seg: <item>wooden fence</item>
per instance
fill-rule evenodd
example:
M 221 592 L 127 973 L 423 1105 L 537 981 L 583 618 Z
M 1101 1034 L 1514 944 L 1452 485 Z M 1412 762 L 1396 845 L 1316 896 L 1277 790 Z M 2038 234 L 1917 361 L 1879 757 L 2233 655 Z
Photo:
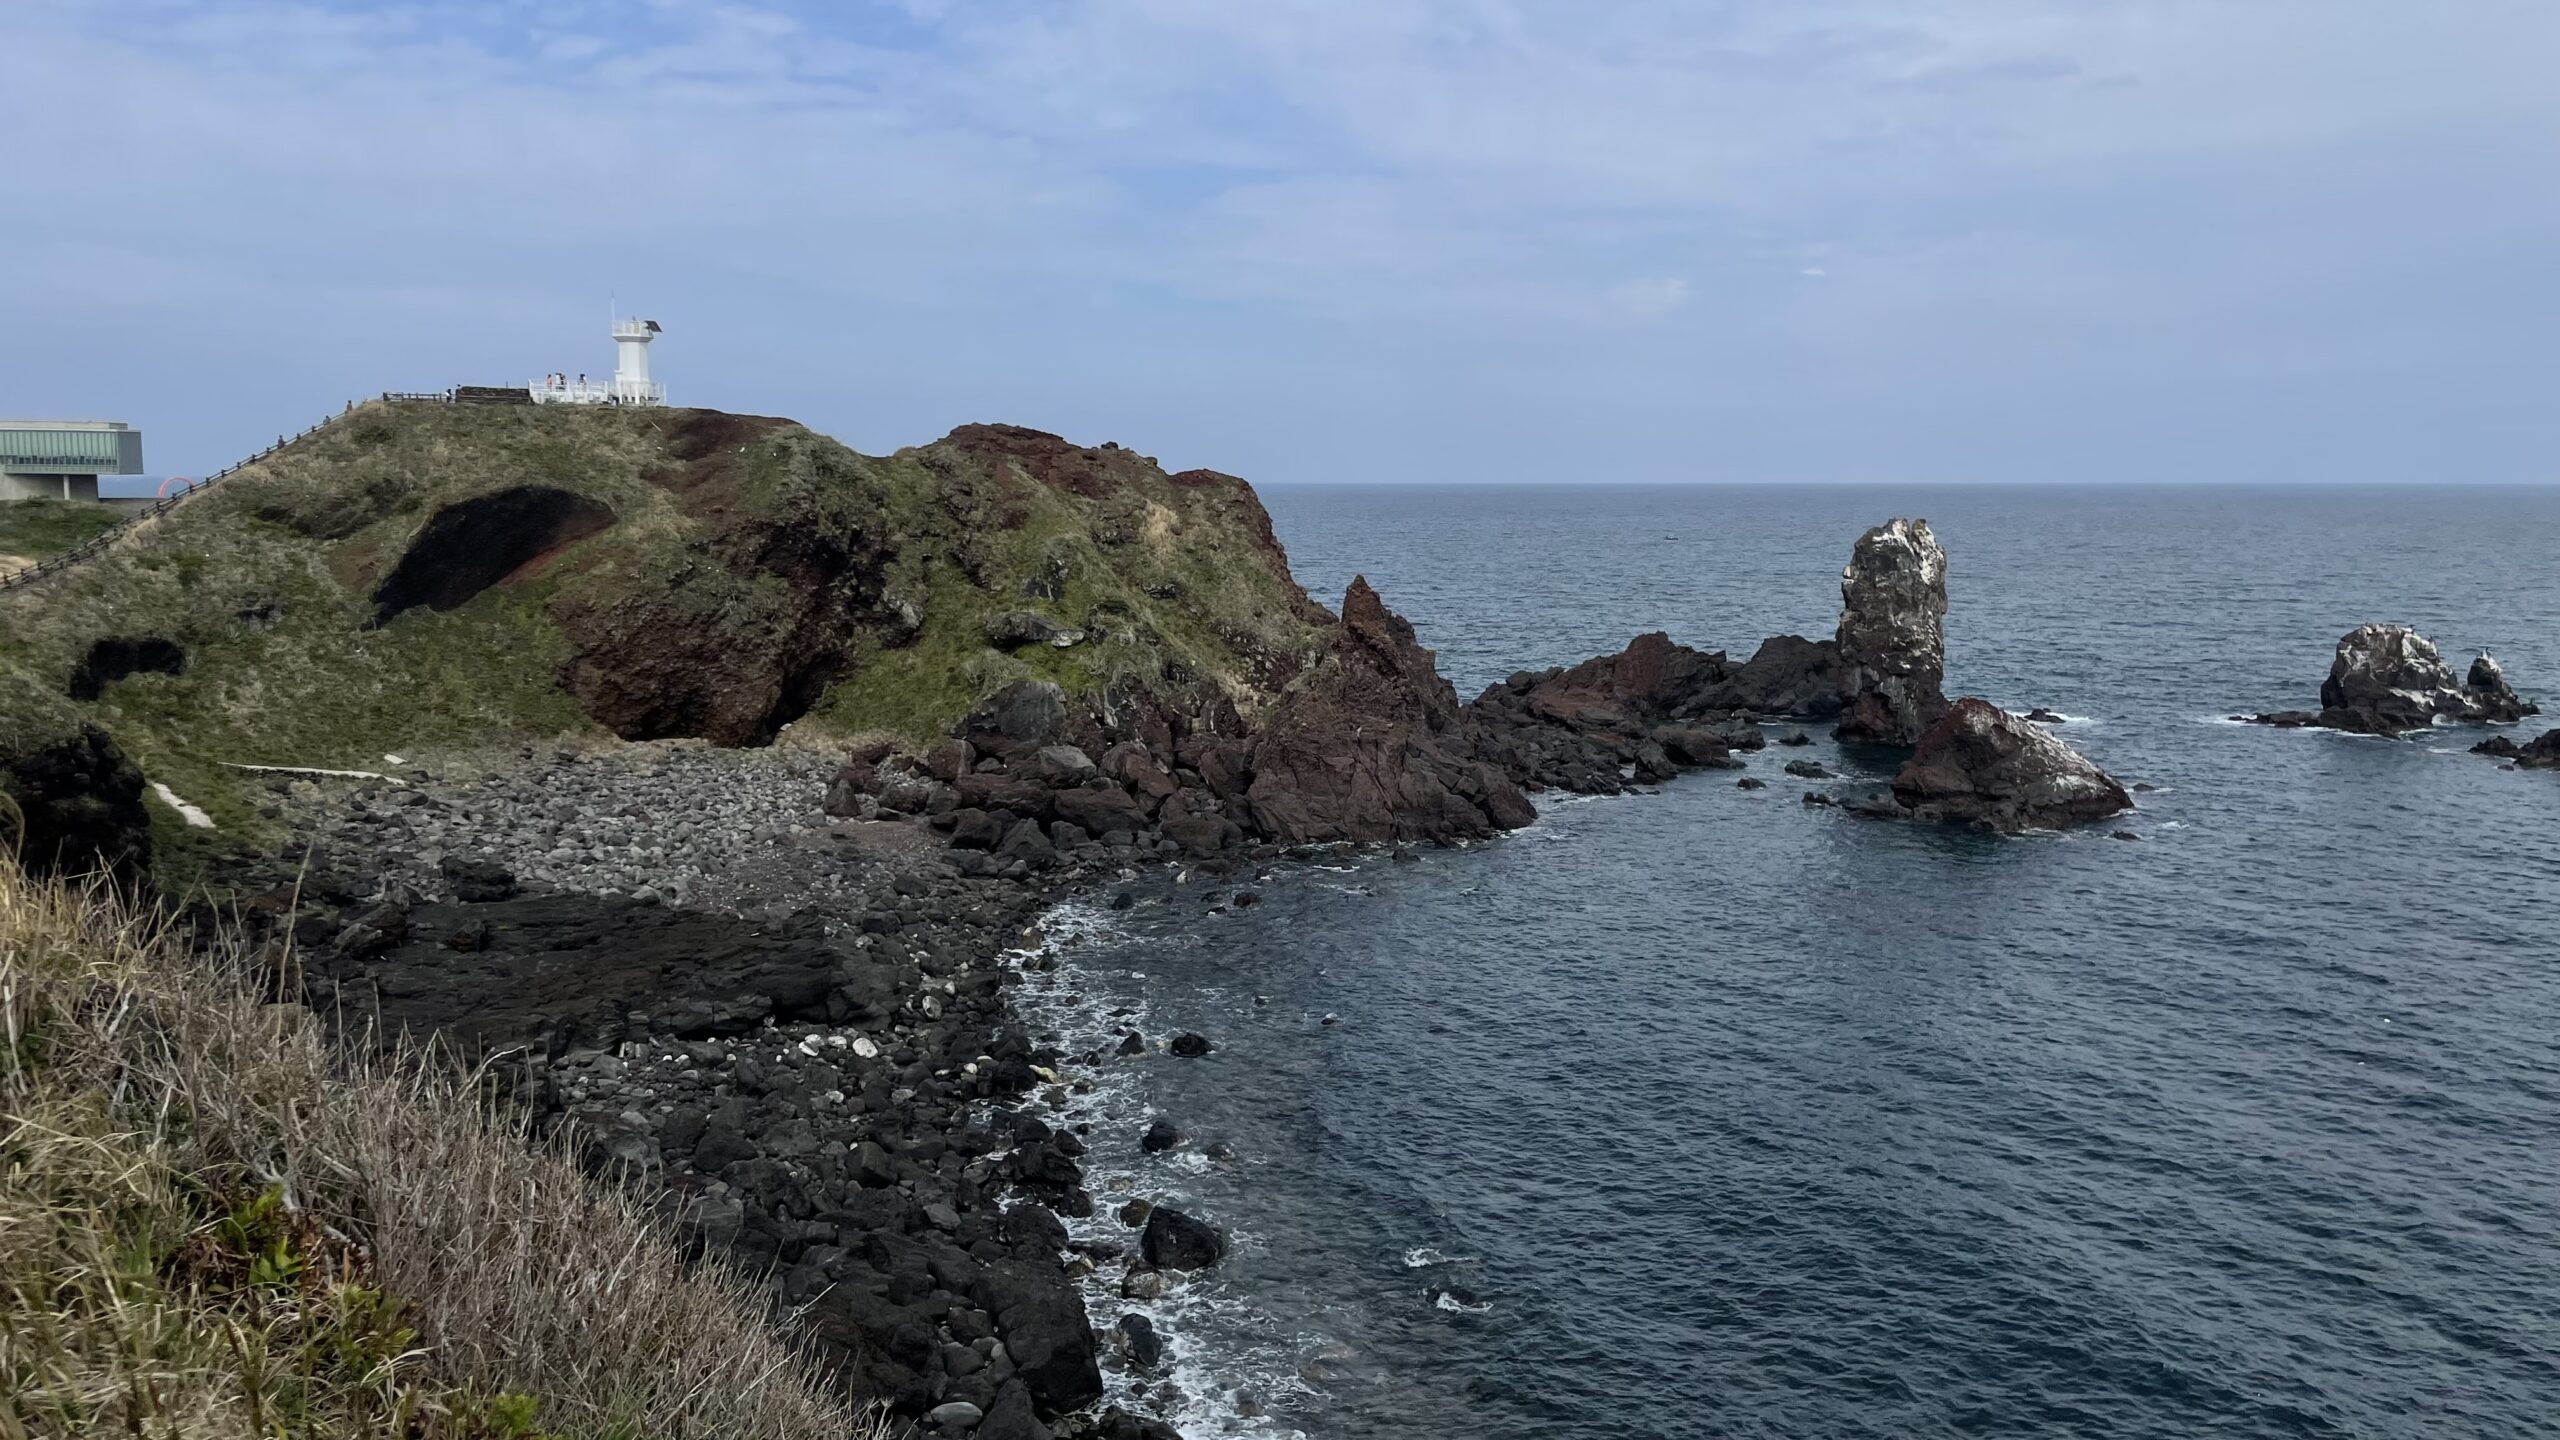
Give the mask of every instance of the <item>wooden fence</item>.
M 329 416 L 291 437 L 280 436 L 276 443 L 203 479 L 185 491 L 159 499 L 81 545 L 32 565 L 0 575 L 0 592 L 22 587 L 76 566 L 106 550 L 134 528 L 188 501 L 236 472 L 270 458 L 283 449 L 351 416 L 354 408 L 351 404 L 346 411 Z M 385 392 L 380 398 L 392 402 L 450 403 L 450 391 L 441 394 Z

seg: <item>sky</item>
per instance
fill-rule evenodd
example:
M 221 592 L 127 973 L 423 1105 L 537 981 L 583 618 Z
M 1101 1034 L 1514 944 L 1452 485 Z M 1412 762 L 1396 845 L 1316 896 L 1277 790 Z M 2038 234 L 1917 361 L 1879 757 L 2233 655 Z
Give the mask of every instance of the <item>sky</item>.
M 117 418 L 142 426 L 153 473 L 203 473 L 362 394 L 610 370 L 613 309 L 663 322 L 653 366 L 675 402 L 790 416 L 877 454 L 977 421 L 1016 422 L 1269 482 L 2560 481 L 2560 5 L 2548 0 L 1747 0 L 435 0 L 0 0 L 0 174 L 21 213 L 0 223 L 0 414 Z

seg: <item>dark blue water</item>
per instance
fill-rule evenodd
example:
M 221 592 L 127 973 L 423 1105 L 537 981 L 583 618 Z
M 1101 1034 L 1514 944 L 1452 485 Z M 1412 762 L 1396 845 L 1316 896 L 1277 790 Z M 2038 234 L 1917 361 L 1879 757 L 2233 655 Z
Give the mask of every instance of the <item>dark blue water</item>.
M 1468 693 L 1513 668 L 1582 659 L 1648 628 L 1742 652 L 1773 630 L 1827 634 L 1850 541 L 1889 514 L 1925 514 L 1950 550 L 1949 689 L 2082 717 L 2060 733 L 2145 793 L 2132 844 L 2098 834 L 2005 840 L 1876 823 L 1803 807 L 1774 750 L 1752 759 L 1768 791 L 1706 773 L 1643 796 L 1555 804 L 1531 831 L 1468 850 L 1273 871 L 1256 909 L 1213 910 L 1234 882 L 1162 883 L 1135 913 L 1062 916 L 1068 967 L 1032 1004 L 1080 1048 L 1123 1006 L 1151 1031 L 1201 1029 L 1216 1053 L 1119 1066 L 1079 1108 L 1097 1123 L 1096 1182 L 1172 1199 L 1234 1230 L 1239 1251 L 1216 1276 L 1149 1307 L 1173 1333 L 1188 1431 L 1371 1437 L 2520 1436 L 2560 1433 L 2560 776 L 2503 771 L 2452 732 L 2403 743 L 2237 727 L 2216 716 L 2311 703 L 2337 635 L 2360 621 L 2407 620 L 2456 652 L 2490 645 L 2526 694 L 2560 699 L 2560 492 L 2517 491 L 1280 490 L 1267 497 L 1303 581 L 1323 595 L 1365 571 Z M 1137 1154 L 1136 1126 L 1157 1110 L 1236 1151 L 1233 1163 Z

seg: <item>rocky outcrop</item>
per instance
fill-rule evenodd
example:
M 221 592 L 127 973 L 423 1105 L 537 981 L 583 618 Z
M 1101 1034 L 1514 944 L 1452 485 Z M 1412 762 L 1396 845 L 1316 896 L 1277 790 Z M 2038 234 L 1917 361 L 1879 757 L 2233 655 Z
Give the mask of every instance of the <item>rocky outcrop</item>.
M 81 874 L 102 870 L 128 880 L 139 876 L 149 868 L 152 847 L 142 774 L 101 728 L 84 725 L 0 755 L 0 795 L 11 803 L 0 809 L 0 849 L 12 849 L 31 875 Z
M 1901 812 L 1915 818 L 2010 833 L 2033 829 L 2061 829 L 2102 819 L 2132 807 L 2132 798 L 2123 785 L 2043 729 L 1977 698 L 1957 700 L 1921 738 L 1912 756 L 1892 782 L 1891 798 Z
M 2509 736 L 2495 736 L 2472 747 L 2472 752 L 2510 760 L 2517 768 L 2534 769 L 2560 769 L 2560 728 L 2546 732 L 2538 738 L 2520 746 Z
M 1475 738 L 1431 654 L 1364 581 L 1355 579 L 1336 624 L 1302 677 L 1250 728 L 1229 709 L 1201 715 L 1138 710 L 1110 727 L 1047 681 L 1015 681 L 980 701 L 949 738 L 919 760 L 877 745 L 851 753 L 828 791 L 829 812 L 861 820 L 915 820 L 948 837 L 971 873 L 1019 873 L 1077 861 L 1123 864 L 1149 856 L 1239 857 L 1258 844 L 1464 840 L 1527 824 L 1536 816 L 1516 782 L 1477 754 Z
M 2320 711 L 2282 711 L 2242 717 L 2256 723 L 2287 727 L 2319 727 L 2366 735 L 2393 736 L 2429 727 L 2440 719 L 2460 723 L 2509 723 L 2539 712 L 2538 707 L 2521 699 L 2506 680 L 2495 660 L 2484 652 L 2476 658 L 2460 683 L 2431 640 L 2405 625 L 2368 625 L 2350 631 L 2338 641 L 2330 673 L 2320 688 Z
M 1840 687 L 1841 715 L 1834 734 L 1848 741 L 1912 747 L 1948 709 L 1943 692 L 1943 621 L 1947 606 L 1945 553 L 1924 521 L 1895 519 L 1862 534 L 1841 577 L 1842 609 L 1835 638 L 1843 671 Z
M 1752 717 L 1820 718 L 1837 712 L 1840 670 L 1836 645 L 1786 634 L 1765 641 L 1749 660 L 1736 664 L 1722 652 L 1700 652 L 1658 632 L 1637 637 L 1624 651 L 1567 668 L 1517 673 L 1471 702 L 1465 716 L 1479 755 L 1525 786 L 1607 794 L 1669 778 L 1683 768 L 1732 766 L 1731 752 L 1765 745 Z
M 1260 832 L 1280 842 L 1442 840 L 1481 837 L 1530 823 L 1536 813 L 1512 779 L 1478 758 L 1462 726 L 1455 695 L 1406 621 L 1389 611 L 1364 578 L 1353 579 L 1330 650 L 1282 700 L 1256 735 L 1250 753 L 1251 778 L 1244 797 Z

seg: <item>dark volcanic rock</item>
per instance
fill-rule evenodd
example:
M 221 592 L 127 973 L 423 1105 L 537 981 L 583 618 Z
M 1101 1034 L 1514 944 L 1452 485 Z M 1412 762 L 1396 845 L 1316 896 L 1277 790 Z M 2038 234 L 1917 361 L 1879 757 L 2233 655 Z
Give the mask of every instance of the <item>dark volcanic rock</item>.
M 1517 674 L 1471 701 L 1464 716 L 1479 755 L 1521 783 L 1585 793 L 1619 793 L 1634 784 L 1665 780 L 1682 767 L 1730 767 L 1732 750 L 1761 748 L 1766 739 L 1740 716 L 1746 713 L 1823 715 L 1837 712 L 1838 674 L 1835 646 L 1785 635 L 1766 642 L 1750 662 L 1734 666 L 1722 652 L 1698 652 L 1658 632 L 1637 637 L 1619 654 L 1595 658 L 1569 669 Z
M 1163 1358 L 1163 1344 L 1151 1321 L 1143 1314 L 1131 1313 L 1123 1316 L 1118 1323 L 1131 1363 L 1143 1369 L 1153 1369 Z
M 608 1048 L 639 1032 L 687 1039 L 746 1034 L 770 1019 L 820 1021 L 876 1011 L 890 1001 L 892 981 L 861 953 L 829 940 L 815 915 L 762 924 L 708 912 L 673 910 L 636 901 L 572 895 L 551 895 L 471 904 L 424 904 L 397 910 L 399 940 L 369 948 L 346 937 L 306 961 L 314 1009 L 377 1020 L 388 1035 L 441 1033 L 471 1055 L 526 1044 L 553 1055 L 574 1047 Z M 460 954 L 437 938 L 465 925 L 485 927 L 479 949 Z M 391 927 L 371 921 L 349 929 L 391 935 Z
M 470 903 L 484 903 L 512 899 L 518 892 L 518 881 L 506 868 L 492 861 L 461 856 L 447 856 L 439 864 L 439 872 L 455 900 Z
M 1460 727 L 1457 701 L 1408 623 L 1388 610 L 1364 579 L 1355 578 L 1346 594 L 1333 651 L 1279 703 L 1256 739 L 1247 801 L 1260 832 L 1279 842 L 1473 839 L 1528 824 L 1536 813 L 1515 783 L 1498 769 L 1477 759 Z
M 2560 769 L 2560 729 L 2555 729 L 2521 746 L 2508 736 L 2495 736 L 2472 747 L 2473 752 L 2511 760 L 2520 768 L 2537 769 Z
M 1197 1270 L 1213 1267 L 1223 1259 L 1227 1247 L 1225 1237 L 1213 1227 L 1171 1207 L 1159 1204 L 1150 1211 L 1141 1237 L 1141 1252 L 1147 1263 L 1160 1269 Z
M 1095 1337 L 1075 1290 L 1055 1267 L 1009 1262 L 987 1267 L 980 1276 L 977 1293 L 980 1306 L 993 1315 L 998 1333 L 1040 1411 L 1056 1414 L 1090 1403 L 1103 1395 Z
M 1117 1407 L 1107 1409 L 1092 1434 L 1098 1440 L 1184 1440 L 1177 1430 L 1164 1422 L 1148 1417 L 1132 1415 Z
M 2484 653 L 2476 658 L 2459 684 L 2432 641 L 2403 625 L 2365 625 L 2347 633 L 2338 643 L 2329 675 L 2320 688 L 2320 712 L 2282 711 L 2248 717 L 2256 723 L 2288 727 L 2315 726 L 2360 734 L 2393 736 L 2428 727 L 2441 718 L 2457 722 L 2512 722 L 2540 712 L 2511 688 L 2493 658 Z
M 1692 708 L 1743 711 L 1760 715 L 1815 719 L 1830 718 L 1840 712 L 1847 670 L 1837 640 L 1814 641 L 1790 633 L 1765 639 L 1748 661 L 1730 668 L 1722 680 L 1688 697 Z
M 2131 797 L 2120 783 L 2036 725 L 1976 698 L 1961 699 L 1928 731 L 1892 784 L 1894 798 L 1913 817 L 2009 832 L 2031 829 L 2057 829 L 2101 819 L 2132 807 Z
M 980 752 L 1008 755 L 1030 753 L 1058 741 L 1066 724 L 1067 714 L 1063 689 L 1052 682 L 1025 680 L 1010 683 L 982 700 L 962 722 L 960 738 L 971 742 Z
M 1841 579 L 1843 607 L 1836 635 L 1842 665 L 1842 714 L 1834 733 L 1843 740 L 1912 747 L 1948 708 L 1943 692 L 1943 621 L 1947 606 L 1945 555 L 1924 521 L 1896 518 L 1861 535 Z
M 999 1392 L 978 1425 L 970 1432 L 974 1440 L 1053 1440 L 1053 1431 L 1039 1422 L 1028 1388 L 1016 1380 L 1007 1383 Z
M 0 844 L 13 843 L 21 862 L 34 875 L 75 874 L 101 869 L 125 878 L 136 877 L 149 868 L 151 853 L 150 820 L 143 800 L 144 776 L 104 731 L 86 724 L 75 732 L 0 758 L 0 793 L 15 803 L 17 818 L 0 809 Z

